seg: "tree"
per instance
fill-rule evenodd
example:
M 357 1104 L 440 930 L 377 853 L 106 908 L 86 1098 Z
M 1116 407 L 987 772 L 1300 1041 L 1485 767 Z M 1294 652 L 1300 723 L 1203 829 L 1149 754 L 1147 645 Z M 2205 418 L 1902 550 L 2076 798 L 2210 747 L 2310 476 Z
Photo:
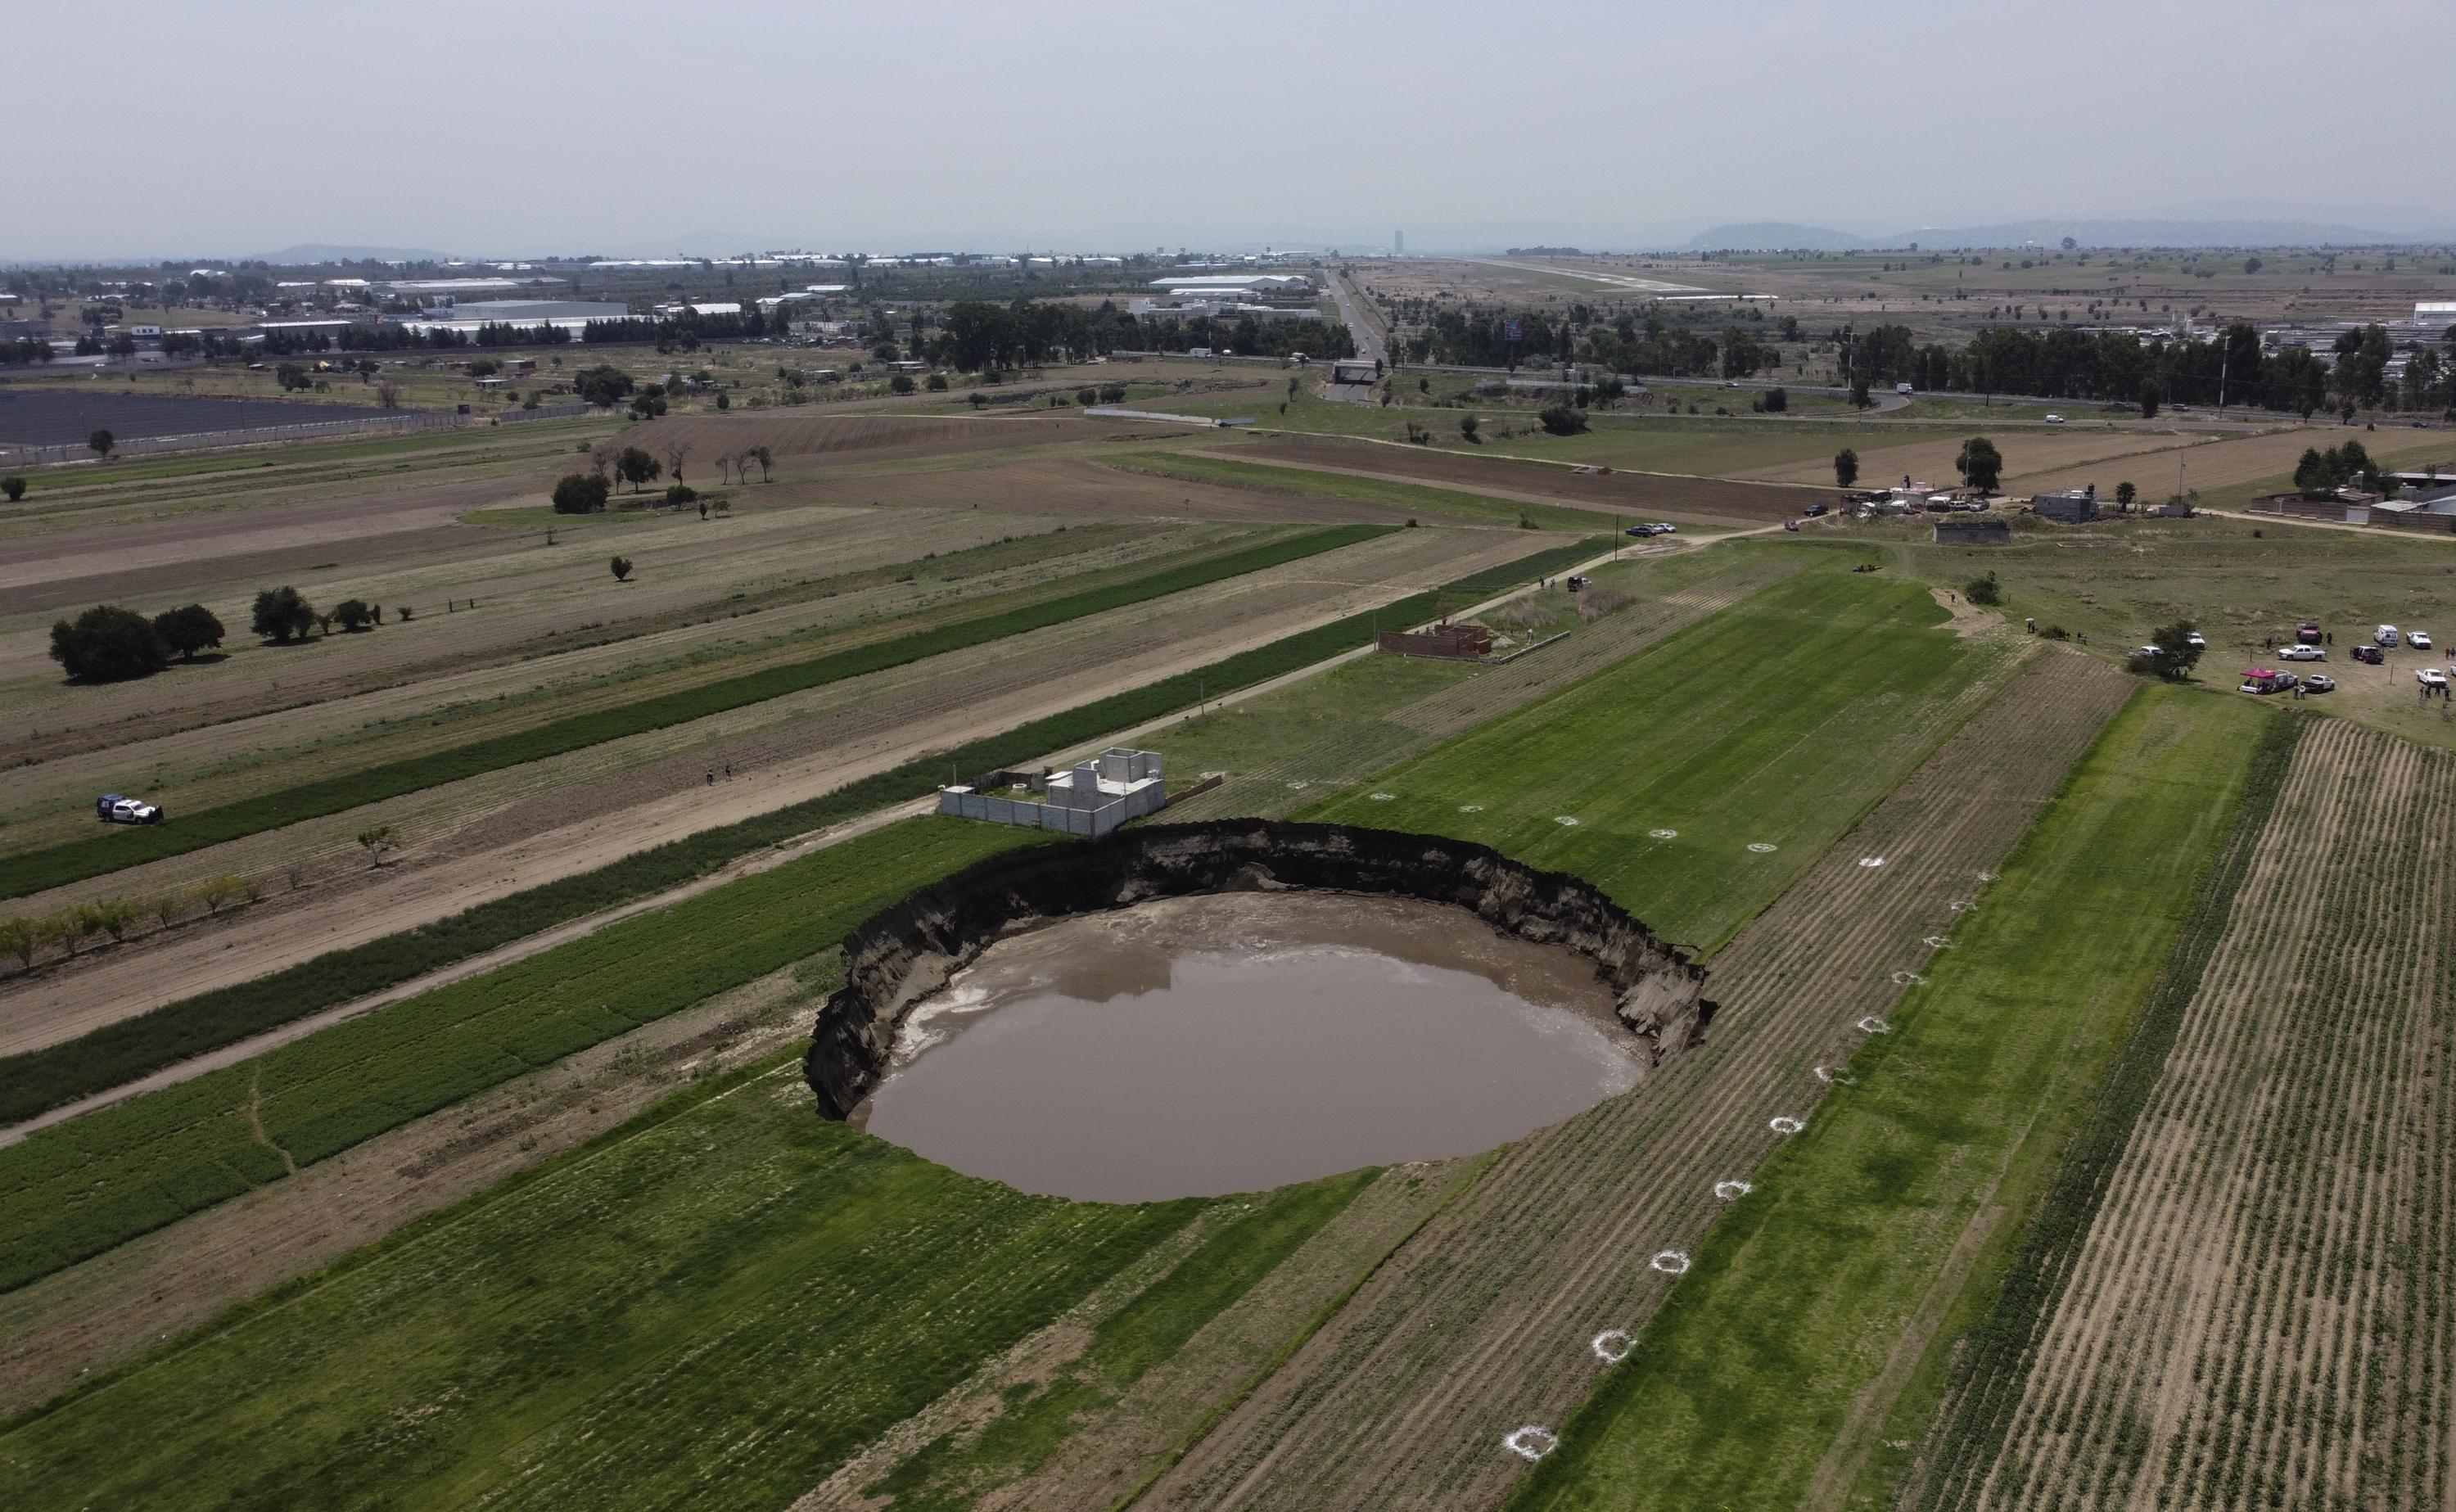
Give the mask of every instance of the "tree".
M 770 481 L 770 474 L 774 460 L 772 450 L 765 443 L 748 449 L 744 455 L 756 461 L 761 470 L 763 483 Z
M 617 555 L 610 559 L 609 569 L 618 582 L 626 582 L 632 570 L 633 565 L 629 559 Z
M 1859 460 L 1854 449 L 1845 447 L 1836 453 L 1832 460 L 1837 486 L 1846 489 L 1853 487 L 1859 474 Z
M 281 644 L 303 636 L 317 618 L 316 610 L 297 589 L 286 585 L 280 588 L 261 590 L 253 603 L 251 624 L 254 633 Z
M 144 909 L 136 900 L 124 896 L 111 896 L 87 906 L 92 930 L 109 934 L 114 943 L 124 942 L 129 929 L 137 922 Z
M 1995 493 L 2000 479 L 2003 459 L 1993 442 L 1983 438 L 1973 438 L 1964 442 L 1955 463 L 1968 487 L 1986 493 Z
M 22 477 L 12 475 L 0 479 L 0 495 L 5 495 L 6 500 L 12 503 L 21 500 L 27 491 L 27 480 Z
M 1586 432 L 1589 426 L 1586 412 L 1571 404 L 1556 402 L 1540 411 L 1537 417 L 1541 425 L 1547 433 L 1558 436 L 1570 436 Z
M 331 619 L 338 623 L 346 633 L 355 633 L 368 626 L 372 619 L 370 606 L 361 599 L 352 598 L 341 601 L 333 607 Z
M 646 451 L 634 445 L 623 449 L 615 460 L 615 470 L 622 479 L 632 483 L 636 495 L 645 484 L 662 474 L 663 466 Z
M 1870 407 L 1873 403 L 1868 380 L 1864 378 L 1854 378 L 1850 385 L 1850 399 L 1854 408 L 1863 410 Z
M 2133 503 L 2138 496 L 2136 486 L 2129 480 L 2118 482 L 2115 495 L 2118 503 L 2127 507 Z
M 2191 639 L 2197 627 L 2191 621 L 2178 621 L 2158 627 L 2152 634 L 2150 643 L 2158 646 L 2163 654 L 2154 659 L 2156 674 L 2169 682 L 2178 682 L 2186 680 L 2201 656 L 2201 647 L 2193 644 Z
M 697 501 L 699 497 L 697 490 L 685 483 L 677 482 L 665 489 L 665 501 L 669 506 L 680 507 L 687 505 Z
M 276 375 L 277 384 L 284 393 L 308 389 L 314 381 L 303 365 L 292 361 L 276 364 Z
M 1787 390 L 1778 386 L 1768 389 L 1762 398 L 1762 406 L 1767 413 L 1783 413 L 1787 411 Z
M 2144 378 L 2139 393 L 2139 402 L 2142 419 L 2154 419 L 2158 415 L 2162 398 L 2160 388 L 2156 378 Z
M 88 445 L 100 458 L 107 459 L 115 447 L 115 439 L 113 432 L 107 428 L 97 428 L 89 435 Z
M 1996 573 L 1991 570 L 1984 575 L 1966 583 L 1962 595 L 1975 604 L 1993 606 L 2002 603 L 2002 591 Z
M 0 922 L 0 950 L 19 957 L 22 970 L 31 971 L 36 954 L 49 940 L 49 934 L 39 921 L 20 916 L 13 916 Z
M 2260 257 L 2255 255 L 2246 257 L 2242 266 L 2243 272 L 2247 275 L 2253 275 L 2259 273 L 2263 265 Z
M 171 609 L 154 617 L 153 624 L 155 633 L 169 651 L 190 662 L 199 650 L 218 648 L 225 635 L 225 629 L 218 618 L 199 603 Z
M 1480 444 L 1480 419 L 1473 412 L 1462 416 L 1457 425 L 1464 439 L 1470 443 Z
M 71 679 L 87 682 L 111 682 L 142 677 L 157 672 L 169 664 L 169 650 L 147 618 L 125 608 L 105 604 L 85 610 L 74 622 L 61 620 L 52 626 L 50 652 Z
M 687 444 L 676 443 L 667 446 L 664 454 L 665 464 L 675 482 L 679 484 L 685 481 L 684 468 L 691 451 Z
M 924 386 L 931 392 L 945 392 L 949 387 L 949 381 L 945 374 L 933 371 L 927 376 Z
M 555 486 L 552 495 L 552 508 L 558 514 L 580 515 L 600 511 L 605 507 L 611 492 L 611 481 L 602 474 L 574 472 L 563 476 Z
M 909 395 L 916 391 L 916 385 L 910 374 L 900 372 L 893 375 L 890 381 L 890 392 L 897 395 Z
M 574 393 L 584 401 L 600 408 L 610 408 L 634 392 L 635 383 L 630 376 L 619 368 L 609 365 L 601 365 L 581 371 L 573 376 Z
M 380 824 L 359 831 L 356 837 L 357 843 L 371 855 L 371 867 L 380 868 L 385 851 L 399 848 L 399 835 L 396 827 L 388 824 Z
M 652 386 L 632 395 L 629 409 L 635 419 L 645 419 L 665 415 L 667 411 L 667 399 L 661 389 Z

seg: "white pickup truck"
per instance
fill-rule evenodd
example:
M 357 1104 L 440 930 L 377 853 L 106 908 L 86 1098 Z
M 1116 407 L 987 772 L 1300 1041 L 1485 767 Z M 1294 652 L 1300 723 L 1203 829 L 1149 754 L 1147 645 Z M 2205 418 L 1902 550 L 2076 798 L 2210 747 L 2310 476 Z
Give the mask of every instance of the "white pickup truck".
M 124 824 L 146 825 L 162 823 L 164 816 L 160 807 L 116 794 L 106 794 L 96 800 L 96 816 L 105 822 Z

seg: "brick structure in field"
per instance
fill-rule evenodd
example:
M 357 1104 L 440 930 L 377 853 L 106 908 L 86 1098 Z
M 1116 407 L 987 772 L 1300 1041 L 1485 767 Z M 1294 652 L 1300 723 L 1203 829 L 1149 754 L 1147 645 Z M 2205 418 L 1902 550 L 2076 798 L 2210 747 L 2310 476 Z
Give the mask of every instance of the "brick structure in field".
M 1422 631 L 1382 631 L 1377 639 L 1380 651 L 1402 656 L 1471 661 L 1489 656 L 1493 645 L 1490 629 L 1476 622 L 1445 622 Z

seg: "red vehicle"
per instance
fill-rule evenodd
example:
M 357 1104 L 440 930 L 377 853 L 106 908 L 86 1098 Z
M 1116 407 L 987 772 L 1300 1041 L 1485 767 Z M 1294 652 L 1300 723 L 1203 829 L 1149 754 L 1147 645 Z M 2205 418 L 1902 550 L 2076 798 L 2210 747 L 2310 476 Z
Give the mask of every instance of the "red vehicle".
M 2322 644 L 2323 637 L 2320 626 L 2316 622 L 2304 621 L 2298 627 L 2296 638 L 2299 644 Z

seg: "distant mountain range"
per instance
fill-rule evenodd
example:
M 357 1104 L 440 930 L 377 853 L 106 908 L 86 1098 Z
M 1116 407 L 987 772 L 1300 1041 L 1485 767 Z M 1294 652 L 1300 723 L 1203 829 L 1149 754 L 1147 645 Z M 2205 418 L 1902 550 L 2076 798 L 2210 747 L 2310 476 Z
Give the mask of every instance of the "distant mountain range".
M 289 267 L 314 264 L 374 261 L 396 262 L 439 262 L 448 260 L 449 255 L 428 249 L 377 246 L 301 243 L 275 251 L 256 254 L 235 260 L 263 262 L 278 267 Z
M 1750 222 L 1716 226 L 1688 239 L 1682 251 L 1803 250 L 1837 252 L 1908 248 L 2056 248 L 2069 235 L 2079 247 L 2195 247 L 2356 246 L 2447 239 L 2448 230 L 2390 232 L 2336 223 L 2292 220 L 2038 219 L 1987 225 L 1919 228 L 1883 236 L 1864 236 L 1829 228 L 1784 222 Z

